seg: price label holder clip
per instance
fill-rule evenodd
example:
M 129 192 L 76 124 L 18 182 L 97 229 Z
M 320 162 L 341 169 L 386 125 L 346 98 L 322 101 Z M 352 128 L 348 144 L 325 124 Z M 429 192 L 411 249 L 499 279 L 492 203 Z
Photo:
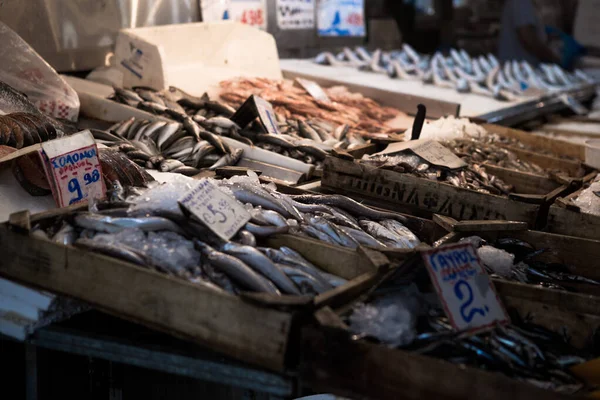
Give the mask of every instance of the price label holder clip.
M 92 134 L 88 129 L 70 136 L 42 143 L 39 152 L 42 162 L 54 199 L 60 208 L 66 207 L 73 204 L 87 201 L 94 198 L 105 198 L 106 190 L 96 144 Z
M 276 117 L 272 106 L 270 103 L 258 96 L 252 95 L 241 106 L 230 119 L 242 128 L 244 128 L 258 117 L 263 129 L 270 134 L 280 134 Z
M 200 180 L 198 186 L 191 190 L 178 200 L 180 207 L 184 213 L 190 213 L 205 224 L 209 229 L 224 240 L 229 240 L 252 218 L 248 212 L 236 199 L 219 189 L 217 185 L 211 180 L 205 178 Z
M 499 298 L 495 289 L 472 244 L 468 243 L 459 243 L 421 252 L 421 254 L 433 284 L 453 327 L 458 331 L 464 331 L 475 332 L 487 329 L 496 325 L 510 323 L 510 319 Z

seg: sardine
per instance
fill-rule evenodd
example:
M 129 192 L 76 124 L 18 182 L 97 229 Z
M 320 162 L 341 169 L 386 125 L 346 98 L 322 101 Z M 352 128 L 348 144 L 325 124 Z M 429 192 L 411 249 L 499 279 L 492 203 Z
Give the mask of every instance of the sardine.
M 241 230 L 238 234 L 237 236 L 240 243 L 244 245 L 253 246 L 251 247 L 256 247 L 257 244 L 255 236 L 251 233 L 250 232 L 245 230 Z
M 271 236 L 277 234 L 287 233 L 289 229 L 289 226 L 262 226 L 258 225 L 248 222 L 244 227 L 245 230 L 251 233 L 256 236 L 265 237 Z
M 295 251 L 285 246 L 278 249 L 280 250 L 269 248 L 259 248 L 259 250 L 266 254 L 275 263 L 288 265 L 300 269 L 309 274 L 323 285 L 330 289 L 332 288 L 328 281 L 323 277 L 320 270 L 319 270 Z
M 350 236 L 360 244 L 373 247 L 386 247 L 383 243 L 379 241 L 372 236 L 362 230 L 360 230 L 344 226 L 339 226 L 339 230 L 340 229 Z

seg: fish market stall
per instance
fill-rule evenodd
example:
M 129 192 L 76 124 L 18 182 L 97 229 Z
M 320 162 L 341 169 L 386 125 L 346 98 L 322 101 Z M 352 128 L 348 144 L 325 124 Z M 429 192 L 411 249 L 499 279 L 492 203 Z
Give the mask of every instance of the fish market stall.
M 585 363 L 594 357 L 594 333 L 599 321 L 597 313 L 577 314 L 566 304 L 547 304 L 543 300 L 530 298 L 498 289 L 499 299 L 507 309 L 511 322 L 504 322 L 482 331 L 452 329 L 451 321 L 442 310 L 441 303 L 420 257 L 415 255 L 412 269 L 405 263 L 403 268 L 391 271 L 375 288 L 353 299 L 339 299 L 338 305 L 320 309 L 315 313 L 316 325 L 305 327 L 303 337 L 303 355 L 300 371 L 304 384 L 315 389 L 347 396 L 384 399 L 433 397 L 443 399 L 505 398 L 508 392 L 515 399 L 537 398 L 562 399 L 589 393 L 594 390 L 594 380 L 587 382 L 584 377 Z

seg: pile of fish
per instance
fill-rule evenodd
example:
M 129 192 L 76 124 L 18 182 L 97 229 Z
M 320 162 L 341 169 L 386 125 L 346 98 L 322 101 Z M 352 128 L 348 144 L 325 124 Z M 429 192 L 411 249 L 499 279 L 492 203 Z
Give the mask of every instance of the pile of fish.
M 474 190 L 483 193 L 498 195 L 507 195 L 514 190 L 513 186 L 508 184 L 494 175 L 487 173 L 484 167 L 477 163 L 470 163 L 464 168 L 457 170 L 451 170 L 433 165 L 417 155 L 412 153 L 395 153 L 397 154 L 379 155 L 365 155 L 360 161 L 361 163 L 373 166 L 377 168 L 388 169 L 402 173 L 408 173 L 426 179 L 448 183 L 456 187 Z
M 538 69 L 524 61 L 506 61 L 503 65 L 492 55 L 473 57 L 463 50 L 450 49 L 448 56 L 437 51 L 433 56 L 419 54 L 405 43 L 400 51 L 384 52 L 378 49 L 372 52 L 360 47 L 354 50 L 346 48 L 336 55 L 329 52 L 320 53 L 314 60 L 321 65 L 350 66 L 377 73 L 386 73 L 392 78 L 421 81 L 425 83 L 456 90 L 462 93 L 470 92 L 490 96 L 499 100 L 514 100 L 528 95 L 528 89 L 534 89 L 538 93 L 549 93 L 572 89 L 595 82 L 593 79 L 580 70 L 571 73 L 554 64 L 541 64 Z
M 276 113 L 286 120 L 318 120 L 325 121 L 336 129 L 349 130 L 348 134 L 352 136 L 361 136 L 366 139 L 373 137 L 386 137 L 385 133 L 392 131 L 385 123 L 404 114 L 393 108 L 380 106 L 377 102 L 358 93 L 350 93 L 346 87 L 338 86 L 323 89 L 331 101 L 316 100 L 303 89 L 296 87 L 292 81 L 284 80 L 278 81 L 261 78 L 242 78 L 240 79 L 221 82 L 222 89 L 220 96 L 223 100 L 236 107 L 240 106 L 250 95 L 258 95 L 272 104 Z
M 234 177 L 227 180 L 213 182 L 244 205 L 253 217 L 231 241 L 223 241 L 199 221 L 179 207 L 177 198 L 198 185 L 198 181 L 181 176 L 169 184 L 155 185 L 125 198 L 122 189 L 112 191 L 108 201 L 92 204 L 92 211 L 74 213 L 60 218 L 52 223 L 35 227 L 33 235 L 67 245 L 82 247 L 219 290 L 235 293 L 245 290 L 277 294 L 313 294 L 322 292 L 344 283 L 343 279 L 324 273 L 290 248 L 277 249 L 258 246 L 264 237 L 286 232 L 313 237 L 333 244 L 354 248 L 360 244 L 401 248 L 413 248 L 420 240 L 399 221 L 404 218 L 397 214 L 374 210 L 345 197 L 320 195 L 287 196 L 276 191 L 272 185 L 260 185 L 257 175 L 250 177 Z
M 532 145 L 524 143 L 518 139 L 510 137 L 497 135 L 491 135 L 489 140 L 493 143 L 500 143 L 498 144 L 514 147 L 520 149 L 537 153 L 548 156 L 555 157 L 567 160 L 576 161 L 581 161 L 575 157 L 567 156 L 569 155 L 558 154 L 542 148 Z
M 233 148 L 218 135 L 202 128 L 188 116 L 181 122 L 161 120 L 152 121 L 133 118 L 115 124 L 106 131 L 91 129 L 92 133 L 98 142 L 120 151 L 137 164 L 146 168 L 192 176 L 198 174 L 203 167 L 212 170 L 217 168 L 237 164 L 241 157 L 243 152 L 242 148 Z
M 37 115 L 21 112 L 0 115 L 0 145 L 5 145 L 18 149 L 57 138 L 58 133 L 54 126 L 46 120 Z
M 357 303 L 347 317 L 348 325 L 355 338 L 370 338 L 392 347 L 423 355 L 439 358 L 461 366 L 469 366 L 502 373 L 512 378 L 532 384 L 542 388 L 572 394 L 584 388 L 584 384 L 571 374 L 569 367 L 585 362 L 591 356 L 591 352 L 578 350 L 570 344 L 567 337 L 536 324 L 531 320 L 524 320 L 514 313 L 511 324 L 498 326 L 476 334 L 454 330 L 433 294 L 420 292 L 415 286 L 388 285 L 377 289 L 365 303 Z
M 508 237 L 497 239 L 492 243 L 488 243 L 480 237 L 473 236 L 461 239 L 461 242 L 471 242 L 476 248 L 479 256 L 491 276 L 507 280 L 530 284 L 559 290 L 578 291 L 578 284 L 593 285 L 600 285 L 598 281 L 571 273 L 569 266 L 558 260 L 552 260 L 551 251 L 546 248 L 538 249 L 523 240 Z
M 478 139 L 456 139 L 442 143 L 469 164 L 478 164 L 483 163 L 523 172 L 541 175 L 547 175 L 547 170 L 534 163 L 525 161 L 521 159 L 513 152 L 507 149 L 494 145 L 496 135 L 488 135 Z
M 146 142 L 151 138 L 157 146 L 150 144 L 150 149 L 133 142 L 136 151 L 142 151 L 151 157 L 159 155 L 166 159 L 177 160 L 185 165 L 170 161 L 163 167 L 163 158 L 149 160 L 145 155 L 137 159 L 140 164 L 144 163 L 149 168 L 165 169 L 169 170 L 180 168 L 179 172 L 190 175 L 196 173 L 198 169 L 210 167 L 216 168 L 237 163 L 242 154 L 239 150 L 234 153 L 222 139 L 217 144 L 218 136 L 227 137 L 251 146 L 255 146 L 315 165 L 319 168 L 328 151 L 334 148 L 351 150 L 366 143 L 362 136 L 350 130 L 349 126 L 345 124 L 336 125 L 319 118 L 312 118 L 304 120 L 285 118 L 280 114 L 276 114 L 280 134 L 269 134 L 257 123 L 253 123 L 243 128 L 230 119 L 236 110 L 226 104 L 213 100 L 206 94 L 201 97 L 195 97 L 173 87 L 161 92 L 136 86 L 133 90 L 115 88 L 114 100 L 136 107 L 176 122 L 166 123 L 143 121 L 130 123 L 126 121 L 109 129 L 117 138 L 106 135 L 104 141 L 115 142 L 124 139 Z M 209 142 L 200 144 L 192 139 L 199 138 Z M 125 146 L 125 152 L 134 151 L 131 147 Z M 179 141 L 175 143 L 169 134 Z M 183 136 L 192 137 L 181 140 Z

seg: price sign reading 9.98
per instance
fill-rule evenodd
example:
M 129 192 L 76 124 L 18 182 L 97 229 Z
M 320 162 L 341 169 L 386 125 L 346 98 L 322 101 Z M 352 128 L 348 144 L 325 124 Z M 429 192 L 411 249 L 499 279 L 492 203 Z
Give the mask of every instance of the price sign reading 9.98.
M 473 246 L 468 243 L 460 243 L 422 252 L 423 258 L 437 293 L 454 328 L 460 331 L 469 330 L 473 331 L 487 328 L 499 323 L 509 323 L 509 318 L 497 295 L 494 287 Z
M 104 198 L 106 190 L 102 176 L 102 172 L 98 154 L 98 150 L 92 135 L 86 130 L 75 135 L 43 144 L 42 149 L 45 161 L 45 169 L 58 207 L 64 207 L 94 198 Z
M 201 179 L 197 187 L 189 191 L 186 195 L 179 199 L 179 204 L 194 215 L 216 234 L 225 240 L 229 240 L 249 221 L 251 217 L 247 210 L 233 197 L 219 189 L 215 183 L 208 179 Z

